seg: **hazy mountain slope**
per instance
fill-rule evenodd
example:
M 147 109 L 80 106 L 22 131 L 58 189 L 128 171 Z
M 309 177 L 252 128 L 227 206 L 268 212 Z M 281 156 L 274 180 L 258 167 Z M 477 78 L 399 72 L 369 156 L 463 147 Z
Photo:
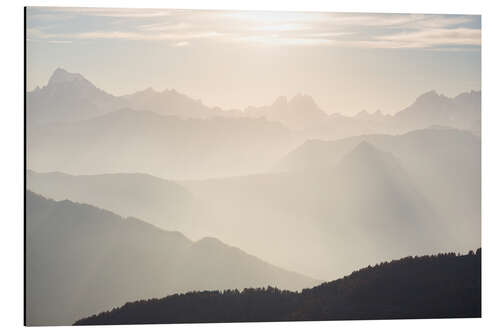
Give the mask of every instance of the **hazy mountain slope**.
M 442 239 L 438 240 L 436 234 L 443 238 L 447 236 L 436 222 L 436 215 L 432 206 L 417 190 L 412 180 L 394 157 L 365 143 L 360 145 L 344 158 L 338 166 L 320 171 L 298 173 L 276 174 L 203 181 L 184 182 L 183 184 L 206 203 L 211 210 L 214 234 L 225 239 L 230 239 L 239 246 L 250 249 L 257 254 L 270 253 L 272 260 L 282 266 L 308 272 L 314 276 L 325 279 L 339 276 L 370 262 L 416 253 L 437 250 Z M 336 253 L 349 253 L 349 257 L 332 255 Z M 318 259 L 311 262 L 311 257 Z
M 194 243 L 178 232 L 165 231 L 133 218 L 124 219 L 110 212 L 87 205 L 78 204 L 68 201 L 52 201 L 28 191 L 26 201 L 26 237 L 27 325 L 47 325 L 68 324 L 81 317 L 137 299 L 155 297 L 188 290 L 221 289 L 272 285 L 295 289 L 313 285 L 317 281 L 275 267 L 247 254 L 236 248 L 228 246 L 215 239 L 207 238 Z
M 372 319 L 481 317 L 481 255 L 479 250 L 474 254 L 459 257 L 454 254 L 440 254 L 436 256 L 411 257 L 366 267 L 343 278 L 297 293 L 270 288 L 264 289 L 247 289 L 240 293 L 236 291 L 190 293 L 158 299 L 145 300 L 128 303 L 121 307 L 79 320 L 75 325 L 145 324 L 174 323 L 275 321 L 298 320 L 341 320 Z
M 275 170 L 294 172 L 313 172 L 335 166 L 350 149 L 361 142 L 366 141 L 383 150 L 393 153 L 410 176 L 418 189 L 435 208 L 440 220 L 453 226 L 450 231 L 455 239 L 454 243 L 461 244 L 459 251 L 480 245 L 481 161 L 481 139 L 469 132 L 452 129 L 442 128 L 428 128 L 428 129 L 413 131 L 399 136 L 379 135 L 360 136 L 334 141 L 310 141 L 290 153 L 276 165 Z
M 27 123 L 28 127 L 37 126 L 54 122 L 67 122 L 81 120 L 90 118 L 104 114 L 125 106 L 125 102 L 116 97 L 109 94 L 98 88 L 80 74 L 70 73 L 58 67 L 54 72 L 45 86 L 26 93 L 26 101 Z
M 421 95 L 409 106 L 393 115 L 383 114 L 379 111 L 373 113 L 361 112 L 353 116 L 347 116 L 337 113 L 329 114 L 327 118 L 321 119 L 310 126 L 302 133 L 306 139 L 315 139 L 334 140 L 354 136 L 370 134 L 402 134 L 409 131 L 423 129 L 432 126 L 439 126 L 450 127 L 469 131 L 477 135 L 481 134 L 481 91 L 472 91 L 463 93 L 452 98 L 437 94 L 434 90 Z
M 123 109 L 97 118 L 70 124 L 53 124 L 31 130 L 27 134 L 28 151 L 27 162 L 30 169 L 43 172 L 56 170 L 73 174 L 130 173 L 145 173 L 170 179 L 183 178 L 200 178 L 254 173 L 268 169 L 276 160 L 297 143 L 291 132 L 281 125 L 261 119 L 249 119 L 213 118 L 204 120 L 198 119 L 182 119 L 171 116 L 162 116 L 151 112 Z
M 58 200 L 68 199 L 75 202 L 84 203 L 112 211 L 122 216 L 133 216 L 149 222 L 164 229 L 181 231 L 191 237 L 200 237 L 204 236 L 202 225 L 195 225 L 202 217 L 201 206 L 191 193 L 177 183 L 144 174 L 111 174 L 74 176 L 58 172 L 40 173 L 29 170 L 27 174 L 27 188 L 46 197 Z M 196 234 L 192 232 L 198 230 Z
M 237 110 L 223 110 L 219 108 L 211 108 L 203 104 L 201 100 L 196 100 L 178 92 L 173 89 L 169 90 L 167 89 L 161 92 L 156 91 L 150 88 L 128 95 L 119 97 L 126 102 L 128 107 L 138 110 L 146 110 L 155 112 L 164 115 L 172 115 L 184 118 L 208 118 L 217 116 L 222 117 L 241 117 L 245 115 L 242 112 Z
M 481 91 L 472 91 L 463 93 L 452 98 L 437 94 L 436 91 L 430 91 L 418 97 L 413 104 L 397 113 L 392 120 L 394 129 L 395 127 L 404 131 L 409 130 L 428 127 L 434 125 L 448 126 L 456 128 L 470 131 L 476 134 L 480 135 L 481 131 Z

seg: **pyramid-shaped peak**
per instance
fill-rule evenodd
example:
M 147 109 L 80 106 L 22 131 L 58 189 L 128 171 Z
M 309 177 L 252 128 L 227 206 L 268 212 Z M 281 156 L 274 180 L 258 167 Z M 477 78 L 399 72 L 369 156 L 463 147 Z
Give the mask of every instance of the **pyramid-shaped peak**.
M 87 82 L 87 81 L 81 74 L 77 73 L 71 73 L 61 68 L 57 68 L 52 75 L 49 80 L 48 85 L 54 85 L 52 84 L 71 82 L 78 81 Z
M 379 168 L 389 168 L 392 170 L 397 170 L 400 168 L 397 160 L 392 153 L 381 150 L 369 142 L 363 140 L 348 153 L 343 158 L 341 161 L 340 166 L 350 170 L 382 170 Z
M 345 156 L 345 159 L 352 160 L 362 161 L 368 163 L 368 162 L 383 161 L 387 161 L 395 159 L 391 153 L 380 150 L 372 144 L 364 140 L 355 146 L 353 150 Z

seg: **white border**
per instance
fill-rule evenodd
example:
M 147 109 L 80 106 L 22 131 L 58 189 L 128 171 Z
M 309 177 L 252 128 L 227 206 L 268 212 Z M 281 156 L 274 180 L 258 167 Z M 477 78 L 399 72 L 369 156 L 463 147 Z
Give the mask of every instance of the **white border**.
M 216 324 L 192 325 L 159 325 L 141 326 L 140 330 L 186 332 L 201 330 L 208 332 L 252 332 L 256 330 L 298 332 L 309 330 L 328 332 L 332 330 L 362 332 L 415 332 L 444 330 L 458 332 L 492 331 L 495 326 L 499 327 L 500 287 L 499 264 L 500 256 L 498 243 L 500 218 L 497 208 L 500 184 L 499 180 L 500 162 L 497 145 L 500 141 L 499 72 L 499 44 L 500 20 L 498 8 L 494 1 L 425 0 L 411 1 L 368 0 L 330 1 L 303 0 L 273 1 L 268 0 L 236 1 L 211 0 L 207 1 L 182 0 L 158 1 L 143 0 L 139 1 L 121 0 L 81 1 L 62 0 L 56 1 L 3 1 L 1 13 L 1 59 L 1 116 L 0 127 L 1 177 L 1 252 L 1 278 L 2 292 L 0 296 L 0 327 L 7 328 L 9 332 L 25 329 L 22 325 L 23 309 L 23 113 L 23 5 L 170 8 L 326 11 L 474 14 L 482 14 L 482 42 L 483 141 L 483 219 L 483 319 L 471 319 L 319 322 L 296 323 Z M 113 326 L 115 327 L 72 328 L 79 331 L 102 331 L 129 332 L 137 330 L 138 326 Z M 54 328 L 30 328 L 31 329 L 61 332 L 72 329 L 68 327 Z

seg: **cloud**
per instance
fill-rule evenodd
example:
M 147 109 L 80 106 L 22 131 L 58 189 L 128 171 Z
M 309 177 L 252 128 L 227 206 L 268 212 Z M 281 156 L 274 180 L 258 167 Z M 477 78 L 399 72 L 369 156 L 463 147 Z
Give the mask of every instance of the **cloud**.
M 427 48 L 449 46 L 481 46 L 481 28 L 470 28 L 478 20 L 478 16 L 448 15 L 401 14 L 362 14 L 330 13 L 205 11 L 183 10 L 127 9 L 76 8 L 46 8 L 30 11 L 34 16 L 43 17 L 44 25 L 40 24 L 28 29 L 28 37 L 33 40 L 84 40 L 113 39 L 175 42 L 172 46 L 183 42 L 191 44 L 197 40 L 209 39 L 213 42 L 228 43 L 250 43 L 254 45 L 275 46 L 319 46 L 332 45 L 338 47 L 377 48 Z M 98 21 L 99 25 L 89 23 L 72 32 L 71 17 L 78 17 L 80 24 L 90 17 L 107 17 Z M 59 22 L 48 18 L 66 14 L 66 19 Z
M 180 41 L 182 42 L 178 42 L 173 45 L 176 47 L 181 47 L 188 46 L 190 43 L 186 41 Z
M 170 16 L 172 12 L 177 12 L 177 10 L 159 9 L 147 9 L 125 8 L 102 8 L 80 7 L 30 7 L 30 9 L 43 11 L 40 13 L 34 13 L 34 17 L 40 17 L 51 13 L 55 16 L 62 17 L 68 17 L 63 14 L 68 14 L 68 16 L 73 17 L 77 15 L 96 16 L 116 18 L 144 18 L 165 17 Z
M 406 33 L 400 33 L 384 36 L 379 36 L 374 39 L 386 42 L 391 42 L 402 47 L 416 48 L 417 47 L 427 47 L 451 45 L 453 46 L 460 45 L 468 45 L 477 46 L 481 45 L 481 32 L 479 29 L 459 28 L 454 29 L 429 29 Z
M 65 40 L 49 40 L 48 43 L 59 44 L 71 44 L 72 42 L 73 41 Z

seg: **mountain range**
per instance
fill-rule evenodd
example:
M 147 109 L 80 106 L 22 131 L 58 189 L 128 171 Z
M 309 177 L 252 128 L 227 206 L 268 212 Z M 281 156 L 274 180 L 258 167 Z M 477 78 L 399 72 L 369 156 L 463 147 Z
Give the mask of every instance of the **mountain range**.
M 352 117 L 322 110 L 310 95 L 298 94 L 292 98 L 280 97 L 270 105 L 231 110 L 205 106 L 203 102 L 171 89 L 156 91 L 151 88 L 120 97 L 103 91 L 81 75 L 58 68 L 45 86 L 26 93 L 27 128 L 26 233 L 27 323 L 31 325 L 65 324 L 130 302 L 192 291 L 238 289 L 269 286 L 297 290 L 315 285 L 320 280 L 334 280 L 370 264 L 408 256 L 450 251 L 461 252 L 481 246 L 481 91 L 470 91 L 452 98 L 430 91 L 420 96 L 406 108 L 392 115 L 362 111 Z M 198 297 L 221 304 L 259 295 L 276 296 L 288 304 L 280 317 L 288 320 L 365 318 L 375 310 L 349 312 L 372 297 L 384 297 L 367 289 L 381 286 L 371 269 L 369 287 L 358 294 L 356 275 L 347 282 L 341 280 L 300 294 L 272 289 L 242 292 L 212 292 L 170 296 L 160 301 L 129 303 L 121 308 L 83 321 L 83 323 L 117 323 L 125 312 L 131 321 L 142 321 L 143 306 L 156 312 L 164 309 L 157 304 L 183 304 L 181 308 Z M 386 303 L 378 318 L 406 314 Z M 206 315 L 206 308 L 197 308 L 192 317 L 174 317 L 197 322 L 196 311 Z M 327 298 L 340 292 L 342 303 Z M 383 273 L 393 283 L 401 276 Z M 439 283 L 456 282 L 448 276 Z M 410 266 L 418 273 L 422 265 Z M 418 313 L 431 313 L 423 306 Z M 433 261 L 431 274 L 438 272 Z M 464 309 L 457 302 L 457 314 Z M 427 300 L 437 300 L 429 294 Z
M 172 116 L 163 116 L 153 112 L 121 109 L 95 118 L 69 123 L 54 123 L 34 128 L 27 131 L 27 141 L 29 153 L 27 157 L 28 168 L 38 171 L 59 171 L 76 174 L 125 173 L 145 173 L 170 179 L 219 177 L 229 175 L 242 175 L 267 170 L 276 160 L 277 156 L 281 156 L 293 148 L 299 142 L 288 129 L 279 123 L 260 119 L 236 118 L 184 119 Z
M 162 228 L 181 231 L 192 238 L 210 235 L 226 240 L 280 266 L 326 280 L 346 274 L 364 264 L 412 254 L 421 254 L 449 249 L 459 251 L 480 246 L 480 139 L 469 132 L 444 128 L 432 128 L 399 135 L 378 135 L 354 137 L 335 141 L 311 140 L 284 156 L 282 160 L 265 174 L 183 181 L 167 180 L 143 174 L 112 174 L 72 176 L 68 174 L 28 172 L 27 185 L 29 189 L 56 200 L 68 199 L 108 209 L 124 216 L 134 216 L 150 222 Z M 349 250 L 349 258 L 331 254 Z M 314 257 L 329 264 L 319 265 L 309 257 Z
M 206 237 L 197 241 L 192 241 L 179 232 L 165 231 L 135 218 L 123 218 L 108 211 L 91 206 L 67 201 L 53 201 L 29 191 L 26 194 L 26 272 L 27 324 L 32 325 L 67 325 L 82 317 L 134 300 L 196 290 L 275 286 L 296 290 L 312 286 L 319 281 L 271 265 L 234 247 L 228 246 L 216 238 Z
M 70 73 L 58 67 L 49 79 L 47 85 L 27 93 L 28 125 L 38 125 L 53 122 L 62 122 L 84 120 L 123 108 L 151 111 L 163 115 L 177 116 L 183 118 L 198 118 L 205 119 L 213 117 L 264 118 L 270 121 L 278 121 L 292 130 L 305 131 L 309 135 L 331 139 L 345 136 L 383 132 L 403 133 L 407 131 L 436 125 L 447 126 L 467 130 L 479 135 L 480 127 L 481 91 L 473 91 L 462 93 L 453 98 L 440 95 L 433 90 L 421 95 L 411 105 L 392 116 L 383 114 L 379 111 L 371 114 L 363 110 L 354 116 L 343 116 L 340 110 L 330 110 L 326 112 L 318 107 L 311 96 L 299 93 L 289 100 L 285 97 L 279 97 L 272 105 L 258 107 L 250 106 L 242 110 L 224 110 L 218 107 L 208 107 L 198 100 L 173 90 L 156 91 L 150 88 L 128 95 L 114 96 L 98 88 L 80 74 Z

